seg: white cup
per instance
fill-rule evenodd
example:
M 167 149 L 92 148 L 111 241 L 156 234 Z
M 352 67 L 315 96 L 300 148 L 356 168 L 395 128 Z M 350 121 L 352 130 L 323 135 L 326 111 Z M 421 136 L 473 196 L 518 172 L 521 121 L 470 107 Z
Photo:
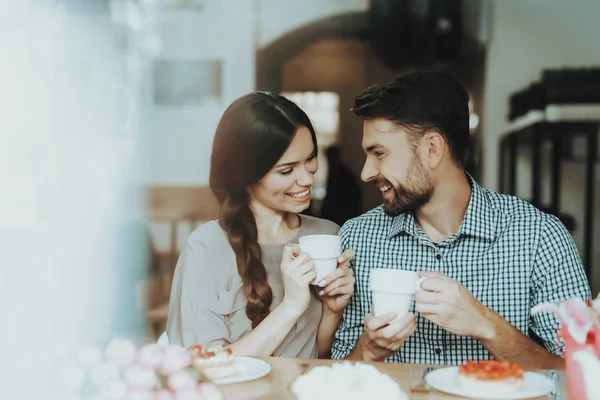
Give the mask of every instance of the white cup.
M 397 313 L 397 318 L 392 321 L 392 323 L 400 319 L 409 311 L 413 295 L 415 291 L 422 290 L 421 284 L 426 278 L 419 278 L 417 273 L 412 271 L 393 269 L 373 268 L 370 274 L 370 285 L 373 295 L 373 311 L 375 318 L 391 312 Z
M 308 235 L 299 238 L 299 245 L 302 252 L 306 252 L 315 265 L 316 278 L 310 283 L 316 285 L 326 276 L 332 272 L 337 268 L 337 259 L 341 253 L 341 241 L 339 236 L 335 235 Z

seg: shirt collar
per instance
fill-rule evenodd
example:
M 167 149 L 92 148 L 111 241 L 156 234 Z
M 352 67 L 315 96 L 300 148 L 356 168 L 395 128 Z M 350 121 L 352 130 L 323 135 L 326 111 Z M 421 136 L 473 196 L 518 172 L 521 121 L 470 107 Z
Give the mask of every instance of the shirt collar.
M 483 188 L 467 173 L 467 178 L 471 186 L 472 190 L 470 201 L 462 223 L 459 229 L 459 234 L 469 236 L 480 238 L 492 241 L 495 239 L 496 224 L 497 218 L 495 211 L 490 201 Z
M 393 237 L 401 233 L 408 233 L 412 235 L 415 231 L 417 227 L 416 226 L 412 212 L 410 213 L 404 213 L 394 217 L 388 233 L 389 238 Z
M 470 174 L 466 173 L 467 178 L 472 188 L 470 200 L 463 220 L 459 228 L 458 235 L 462 235 L 476 237 L 492 241 L 495 239 L 496 218 L 494 210 L 489 200 L 484 191 L 471 176 Z M 402 233 L 406 233 L 416 237 L 418 228 L 416 225 L 413 213 L 404 213 L 394 217 L 388 233 L 388 237 L 392 237 Z

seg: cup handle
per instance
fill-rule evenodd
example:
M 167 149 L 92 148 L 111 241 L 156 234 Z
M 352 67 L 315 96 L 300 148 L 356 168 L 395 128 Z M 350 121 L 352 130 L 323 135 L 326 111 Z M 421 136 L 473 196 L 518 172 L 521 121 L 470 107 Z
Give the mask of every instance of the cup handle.
M 421 277 L 417 279 L 416 284 L 415 291 L 421 291 L 423 290 L 422 286 L 422 282 L 426 280 L 428 278 L 426 277 Z

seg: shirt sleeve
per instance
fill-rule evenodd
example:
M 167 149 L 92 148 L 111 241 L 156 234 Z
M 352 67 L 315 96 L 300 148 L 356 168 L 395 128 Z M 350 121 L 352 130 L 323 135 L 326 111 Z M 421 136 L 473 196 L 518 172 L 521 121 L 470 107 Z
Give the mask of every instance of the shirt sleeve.
M 578 251 L 571 235 L 560 221 L 555 216 L 550 216 L 542 228 L 539 244 L 535 256 L 532 278 L 531 307 L 544 303 L 566 300 L 572 298 L 590 299 L 591 295 L 589 284 L 586 277 Z M 544 343 L 547 350 L 558 355 L 564 355 L 564 345 L 558 341 L 557 331 L 560 326 L 558 319 L 549 313 L 540 313 L 530 317 L 530 328 Z
M 363 278 L 358 276 L 354 265 L 354 261 L 352 261 L 349 266 L 354 270 L 356 279 L 354 293 L 350 300 L 348 305 L 344 311 L 342 320 L 334 338 L 331 354 L 331 359 L 342 359 L 348 356 L 355 346 L 358 339 L 364 331 L 364 313 L 360 301 L 362 297 L 358 284 L 358 280 Z M 352 224 L 352 220 L 341 227 L 340 234 L 343 250 L 351 248 Z
M 170 343 L 182 345 L 186 347 L 194 344 L 209 345 L 227 344 L 231 343 L 230 333 L 224 315 L 215 312 L 219 301 L 218 288 L 212 269 L 215 265 L 210 259 L 207 249 L 202 242 L 188 239 L 185 249 L 181 253 L 175 271 L 170 299 L 169 314 L 167 324 L 167 334 Z

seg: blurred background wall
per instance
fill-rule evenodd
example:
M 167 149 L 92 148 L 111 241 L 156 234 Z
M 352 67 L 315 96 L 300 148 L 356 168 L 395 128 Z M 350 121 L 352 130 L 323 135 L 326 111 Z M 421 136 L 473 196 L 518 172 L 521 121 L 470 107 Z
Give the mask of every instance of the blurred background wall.
M 572 67 L 598 67 L 600 63 L 600 49 L 596 38 L 600 37 L 600 26 L 594 22 L 595 15 L 600 15 L 600 3 L 592 1 L 576 1 L 570 2 L 558 1 L 529 0 L 518 2 L 491 1 L 490 29 L 485 68 L 484 102 L 482 136 L 483 184 L 490 189 L 498 190 L 499 140 L 511 127 L 507 117 L 509 113 L 508 98 L 511 94 L 537 80 L 544 69 Z M 600 240 L 600 170 L 595 162 L 595 178 L 593 186 L 595 210 L 593 220 L 586 221 L 584 202 L 585 191 L 587 186 L 585 164 L 579 161 L 566 160 L 564 164 L 561 179 L 560 212 L 572 216 L 577 223 L 572 232 L 581 254 L 585 251 L 584 234 L 584 224 L 590 222 L 594 235 L 594 244 Z M 527 200 L 531 199 L 533 183 L 531 177 L 531 146 L 524 145 L 519 148 L 517 160 L 519 175 L 516 195 Z M 593 293 L 600 291 L 600 247 L 593 245 L 592 253 L 591 278 Z M 543 185 L 541 204 L 548 204 L 550 200 L 549 185 Z M 541 180 L 548 183 L 551 166 L 547 161 L 542 170 Z M 578 148 L 585 147 L 585 143 L 578 139 L 575 144 Z M 594 81 L 588 84 L 598 88 L 598 83 Z M 590 118 L 597 122 L 597 113 Z M 600 151 L 595 149 L 597 162 Z

